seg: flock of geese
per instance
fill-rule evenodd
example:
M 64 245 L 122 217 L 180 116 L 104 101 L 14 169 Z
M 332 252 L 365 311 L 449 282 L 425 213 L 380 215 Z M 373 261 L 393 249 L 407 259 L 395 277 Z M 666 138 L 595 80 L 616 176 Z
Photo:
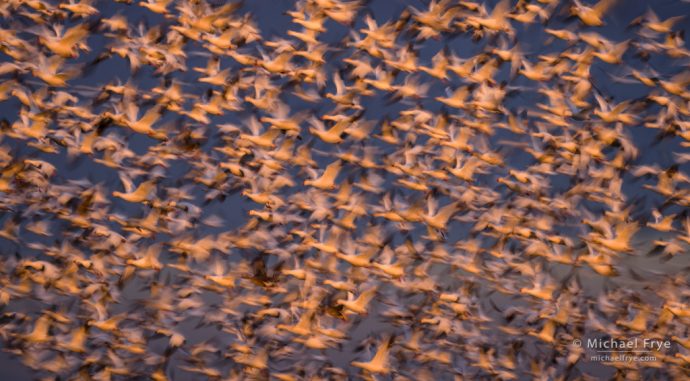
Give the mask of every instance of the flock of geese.
M 687 248 L 690 243 L 690 179 L 683 170 L 690 159 L 690 52 L 685 45 L 681 16 L 661 19 L 651 9 L 625 25 L 611 16 L 628 2 L 576 0 L 420 1 L 404 7 L 388 21 L 377 18 L 364 0 L 299 0 L 284 15 L 291 28 L 270 33 L 243 4 L 203 0 L 5 0 L 0 3 L 0 163 L 0 334 L 3 351 L 18 359 L 39 379 L 82 380 L 152 379 L 271 380 L 393 379 L 398 380 L 489 379 L 493 380 L 686 379 L 690 378 L 690 295 Z M 647 361 L 590 361 L 588 349 L 576 343 L 589 337 L 624 339 L 639 337 L 669 340 L 674 344 Z M 663 267 L 632 266 L 642 260 Z

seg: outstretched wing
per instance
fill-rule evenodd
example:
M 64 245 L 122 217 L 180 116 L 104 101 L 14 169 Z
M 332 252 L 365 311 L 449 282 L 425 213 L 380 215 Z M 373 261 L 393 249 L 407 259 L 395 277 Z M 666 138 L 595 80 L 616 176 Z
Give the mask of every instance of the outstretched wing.
M 329 181 L 334 181 L 337 176 L 340 170 L 342 165 L 340 160 L 336 160 L 336 161 L 328 165 L 323 174 L 323 179 Z
M 598 15 L 603 15 L 608 10 L 615 4 L 616 0 L 601 0 L 600 2 L 596 4 L 593 8 Z
M 64 44 L 68 46 L 72 46 L 78 43 L 83 39 L 88 36 L 89 32 L 88 26 L 84 24 L 80 24 L 66 31 L 61 41 Z

